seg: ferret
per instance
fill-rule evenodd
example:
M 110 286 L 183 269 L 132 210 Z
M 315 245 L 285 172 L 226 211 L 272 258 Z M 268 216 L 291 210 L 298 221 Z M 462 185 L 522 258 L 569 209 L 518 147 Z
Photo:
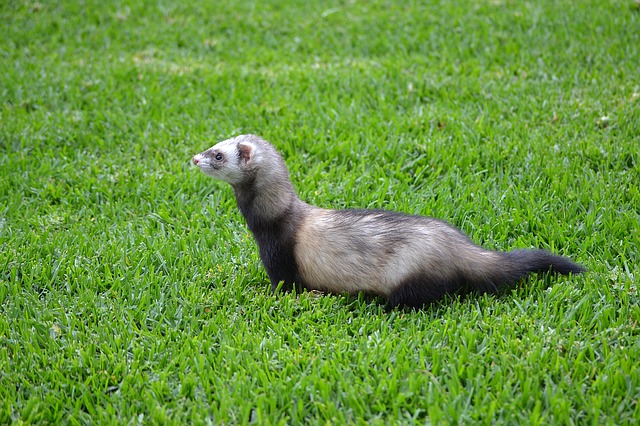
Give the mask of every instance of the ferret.
M 442 299 L 446 294 L 494 293 L 513 284 L 530 273 L 552 271 L 561 274 L 576 274 L 586 271 L 583 267 L 566 258 L 541 250 L 515 250 L 507 252 L 497 252 L 476 245 L 462 232 L 446 222 L 433 218 L 377 209 L 328 210 L 307 204 L 298 197 L 293 187 L 283 158 L 270 143 L 254 135 L 242 135 L 221 142 L 193 157 L 193 162 L 205 174 L 232 185 L 239 209 L 258 244 L 260 257 L 275 292 L 280 284 L 287 290 L 296 285 L 306 289 L 332 293 L 354 293 L 363 292 L 384 297 L 391 307 L 420 308 Z

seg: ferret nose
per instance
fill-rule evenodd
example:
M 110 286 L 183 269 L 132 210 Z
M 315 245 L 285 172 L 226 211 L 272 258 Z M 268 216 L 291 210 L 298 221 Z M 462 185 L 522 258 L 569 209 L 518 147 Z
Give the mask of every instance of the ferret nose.
M 198 159 L 195 157 L 193 157 L 193 160 L 192 160 L 195 165 L 197 165 L 199 163 L 199 159 Z

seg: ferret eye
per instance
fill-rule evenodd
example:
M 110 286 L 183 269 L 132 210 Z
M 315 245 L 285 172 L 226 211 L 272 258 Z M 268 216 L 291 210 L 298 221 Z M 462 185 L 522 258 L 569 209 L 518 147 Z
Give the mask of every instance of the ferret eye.
M 221 161 L 223 159 L 223 155 L 219 153 L 218 152 L 215 156 L 215 158 L 217 161 Z

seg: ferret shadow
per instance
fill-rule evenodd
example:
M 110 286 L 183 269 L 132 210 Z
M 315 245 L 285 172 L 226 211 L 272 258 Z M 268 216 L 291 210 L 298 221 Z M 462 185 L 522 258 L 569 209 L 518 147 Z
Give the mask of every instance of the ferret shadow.
M 276 295 L 281 292 L 294 294 L 296 298 L 302 295 L 318 298 L 331 298 L 341 307 L 352 313 L 387 314 L 394 312 L 408 313 L 421 312 L 430 312 L 436 314 L 441 311 L 450 309 L 453 304 L 462 305 L 466 302 L 477 302 L 486 297 L 497 303 L 510 297 L 524 297 L 533 292 L 551 287 L 553 283 L 553 273 L 547 272 L 526 277 L 514 284 L 489 293 L 482 293 L 468 288 L 464 288 L 455 293 L 445 294 L 441 299 L 424 304 L 420 307 L 400 306 L 391 306 L 385 297 L 363 292 L 355 293 L 341 293 L 337 294 L 315 290 L 309 290 L 297 285 L 284 289 L 279 286 L 272 294 Z

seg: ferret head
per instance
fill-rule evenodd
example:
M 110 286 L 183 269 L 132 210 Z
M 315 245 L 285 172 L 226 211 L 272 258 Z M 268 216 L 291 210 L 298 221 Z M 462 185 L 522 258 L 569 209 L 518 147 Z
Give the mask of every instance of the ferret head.
M 254 135 L 243 135 L 220 142 L 207 150 L 193 157 L 193 162 L 206 174 L 235 186 L 243 184 L 254 179 L 263 161 L 266 154 L 270 153 L 273 149 L 267 142 Z

